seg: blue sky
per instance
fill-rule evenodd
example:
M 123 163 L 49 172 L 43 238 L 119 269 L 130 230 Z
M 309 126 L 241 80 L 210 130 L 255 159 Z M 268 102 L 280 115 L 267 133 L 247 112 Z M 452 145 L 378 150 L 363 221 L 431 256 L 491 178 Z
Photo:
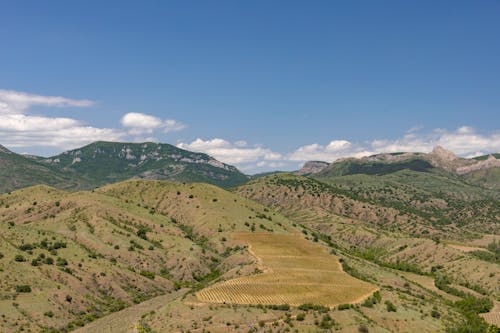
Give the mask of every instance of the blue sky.
M 175 144 L 187 149 L 203 151 L 250 172 L 277 169 L 293 169 L 308 159 L 332 160 L 345 156 L 356 156 L 383 151 L 416 150 L 427 151 L 440 144 L 464 156 L 500 150 L 500 3 L 496 1 L 119 1 L 34 1 L 2 1 L 0 14 L 0 143 L 16 151 L 49 155 L 99 139 L 129 141 L 151 140 Z

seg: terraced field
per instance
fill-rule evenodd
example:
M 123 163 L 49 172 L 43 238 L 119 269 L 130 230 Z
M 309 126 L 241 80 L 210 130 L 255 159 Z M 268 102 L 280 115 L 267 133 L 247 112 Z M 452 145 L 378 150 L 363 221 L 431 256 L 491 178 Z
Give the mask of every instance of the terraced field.
M 299 235 L 266 233 L 240 233 L 235 235 L 235 239 L 249 245 L 249 249 L 259 262 L 263 273 L 251 276 L 241 277 L 222 282 L 204 289 L 197 293 L 198 299 L 203 302 L 216 303 L 255 304 L 282 304 L 297 305 L 309 303 L 331 306 L 346 303 L 357 303 L 373 293 L 377 288 L 370 284 L 352 277 L 344 272 L 337 258 L 331 255 L 322 247 L 306 240 Z
M 479 315 L 484 318 L 486 322 L 490 323 L 488 324 L 496 325 L 500 327 L 500 302 L 494 302 L 494 306 L 490 312 Z

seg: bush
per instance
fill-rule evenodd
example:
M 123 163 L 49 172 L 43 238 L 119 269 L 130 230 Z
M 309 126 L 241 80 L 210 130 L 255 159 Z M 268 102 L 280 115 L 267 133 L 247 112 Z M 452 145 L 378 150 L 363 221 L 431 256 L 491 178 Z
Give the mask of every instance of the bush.
M 66 299 L 67 302 L 71 303 L 72 301 L 72 296 L 70 295 L 66 295 L 65 299 Z
M 27 260 L 21 255 L 19 254 L 15 256 L 14 260 L 17 262 L 24 262 Z
M 358 329 L 358 332 L 361 333 L 369 333 L 369 330 L 367 326 L 365 325 L 360 325 Z
M 30 293 L 32 290 L 30 285 L 19 285 L 17 286 L 16 287 L 16 292 L 21 293 Z
M 52 318 L 54 315 L 55 314 L 51 311 L 46 311 L 48 312 L 44 312 L 44 316 Z
M 149 239 L 147 237 L 147 232 L 150 231 L 149 229 L 143 226 L 139 227 L 139 228 L 137 232 L 137 236 L 145 240 Z
M 153 280 L 155 277 L 155 273 L 149 271 L 143 270 L 141 270 L 140 272 L 140 276 L 141 275 L 148 278 Z
M 349 304 L 340 304 L 339 306 L 338 304 L 338 309 L 339 311 L 346 310 L 351 308 L 351 305 Z
M 54 262 L 53 258 L 49 257 L 48 257 L 44 259 L 44 263 L 48 265 L 53 265 L 54 263 Z
M 385 301 L 387 311 L 390 312 L 395 312 L 397 311 L 397 307 L 390 301 L 389 300 Z
M 68 261 L 66 259 L 59 257 L 57 259 L 57 266 L 66 266 L 68 265 Z
M 299 313 L 298 315 L 297 313 L 296 320 L 299 321 L 304 321 L 305 319 L 305 315 L 306 317 L 305 313 Z

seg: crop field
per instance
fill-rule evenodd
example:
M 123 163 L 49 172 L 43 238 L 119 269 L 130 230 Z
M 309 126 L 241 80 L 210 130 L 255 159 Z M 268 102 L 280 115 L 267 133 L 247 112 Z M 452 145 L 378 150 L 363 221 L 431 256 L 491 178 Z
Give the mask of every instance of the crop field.
M 300 235 L 264 233 L 240 233 L 235 235 L 235 239 L 249 245 L 249 249 L 261 266 L 263 273 L 251 276 L 241 277 L 222 282 L 204 289 L 197 293 L 198 299 L 203 302 L 216 303 L 255 304 L 284 304 L 297 305 L 309 303 L 331 306 L 346 303 L 357 303 L 372 294 L 378 288 L 368 283 L 357 279 L 343 272 L 338 258 L 329 254 L 325 249 L 304 239 Z
M 494 306 L 490 312 L 482 314 L 479 315 L 484 318 L 486 322 L 490 323 L 491 324 L 496 325 L 500 327 L 500 302 L 496 302 L 495 301 Z

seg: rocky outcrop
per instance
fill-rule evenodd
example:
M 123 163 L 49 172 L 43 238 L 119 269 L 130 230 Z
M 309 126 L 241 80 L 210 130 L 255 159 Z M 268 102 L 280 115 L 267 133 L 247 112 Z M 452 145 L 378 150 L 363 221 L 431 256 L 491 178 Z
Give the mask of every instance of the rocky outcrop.
M 301 175 L 309 175 L 317 173 L 329 166 L 329 163 L 321 161 L 309 161 L 304 164 L 302 168 L 296 172 L 296 174 Z
M 460 175 L 461 175 L 480 170 L 488 169 L 496 167 L 500 167 L 500 159 L 496 159 L 493 155 L 490 155 L 486 160 L 478 161 L 474 164 L 469 165 L 456 168 L 456 173 Z

